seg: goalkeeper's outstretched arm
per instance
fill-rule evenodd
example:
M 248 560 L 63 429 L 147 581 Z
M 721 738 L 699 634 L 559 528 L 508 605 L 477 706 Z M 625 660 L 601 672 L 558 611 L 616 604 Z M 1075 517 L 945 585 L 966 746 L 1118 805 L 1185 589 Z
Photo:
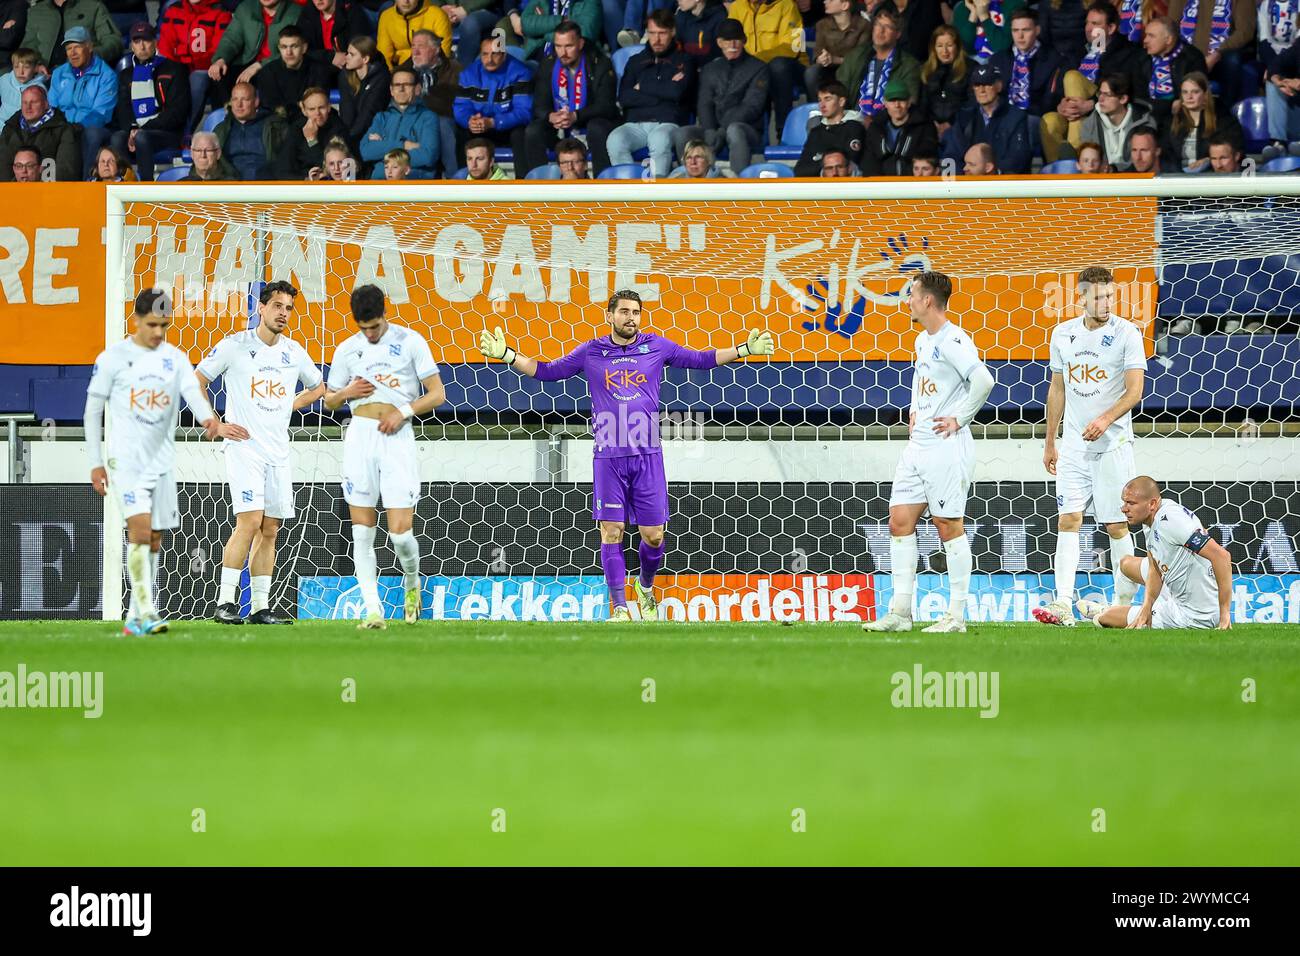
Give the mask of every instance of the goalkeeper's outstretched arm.
M 774 353 L 775 347 L 774 339 L 769 331 L 750 330 L 746 341 L 737 346 L 718 349 L 716 353 L 716 364 L 720 366 L 752 356 L 768 356 Z
M 502 361 L 518 373 L 544 381 L 552 381 L 566 379 L 583 372 L 588 343 L 584 343 L 560 359 L 552 362 L 530 358 L 519 353 L 512 347 L 507 346 L 503 329 L 499 326 L 493 331 L 485 330 L 481 333 L 479 347 L 485 358 Z

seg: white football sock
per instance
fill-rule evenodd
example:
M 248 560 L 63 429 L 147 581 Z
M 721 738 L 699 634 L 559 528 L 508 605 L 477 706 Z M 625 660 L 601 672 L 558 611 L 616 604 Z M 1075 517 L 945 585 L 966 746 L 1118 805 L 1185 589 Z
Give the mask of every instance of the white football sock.
M 127 568 L 132 591 L 132 604 L 135 614 L 139 617 L 148 617 L 156 613 L 152 599 L 150 545 L 132 543 L 128 545 Z
M 912 602 L 915 591 L 916 571 L 919 553 L 916 535 L 914 533 L 906 536 L 891 536 L 890 544 L 891 572 L 893 587 L 893 596 L 890 607 L 890 612 L 911 620 L 912 614 Z
M 1138 584 L 1126 576 L 1121 570 L 1122 558 L 1134 555 L 1134 544 L 1131 533 L 1119 538 L 1110 538 L 1110 551 L 1115 593 L 1115 603 L 1119 605 L 1131 605 L 1138 589 Z
M 376 528 L 353 524 L 352 529 L 354 544 L 354 559 L 355 571 L 368 615 L 383 615 L 383 609 L 378 593 L 377 566 L 374 548 Z
M 968 540 L 964 533 L 942 544 L 946 554 L 950 584 L 950 599 L 949 614 L 960 620 L 965 620 L 973 560 Z
M 1077 573 L 1080 557 L 1080 535 L 1078 531 L 1058 531 L 1054 567 L 1056 591 L 1058 600 L 1073 604 Z
M 420 555 L 418 542 L 413 531 L 409 531 L 398 534 L 389 533 L 389 539 L 396 553 L 403 571 L 403 587 L 408 590 L 419 587 L 419 573 Z
M 271 575 L 250 576 L 251 604 L 251 612 L 256 613 L 267 608 L 269 604 L 269 595 L 272 579 Z
M 242 569 L 235 569 L 222 566 L 221 571 L 218 604 L 239 603 L 240 584 Z

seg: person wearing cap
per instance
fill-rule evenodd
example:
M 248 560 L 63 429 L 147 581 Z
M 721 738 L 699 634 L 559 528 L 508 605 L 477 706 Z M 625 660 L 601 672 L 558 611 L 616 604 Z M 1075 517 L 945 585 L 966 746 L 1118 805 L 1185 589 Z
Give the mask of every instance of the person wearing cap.
M 37 0 L 27 11 L 27 22 L 21 46 L 35 50 L 45 65 L 42 69 L 45 73 L 66 62 L 64 42 L 67 31 L 80 27 L 88 32 L 100 57 L 107 62 L 115 63 L 123 52 L 121 33 L 104 4 L 98 0 Z
M 782 130 L 787 116 L 792 108 L 795 90 L 802 85 L 807 61 L 802 17 L 794 0 L 734 0 L 729 9 L 729 17 L 741 23 L 745 31 L 747 52 L 768 65 L 770 77 L 770 92 L 776 130 Z
M 881 5 L 872 19 L 871 44 L 855 48 L 845 59 L 837 71 L 836 78 L 849 90 L 855 106 L 862 116 L 864 125 L 869 127 L 874 118 L 884 113 L 884 90 L 895 79 L 905 84 L 910 98 L 916 102 L 920 88 L 920 63 L 899 45 L 903 20 L 894 7 Z
M 701 72 L 697 112 L 699 122 L 695 125 L 680 127 L 673 135 L 677 155 L 684 156 L 687 143 L 693 140 L 703 140 L 715 153 L 725 146 L 729 151 L 729 161 L 732 171 L 739 172 L 749 165 L 752 153 L 762 140 L 761 126 L 765 119 L 769 98 L 770 76 L 767 64 L 745 51 L 745 30 L 739 21 L 728 18 L 719 26 L 717 40 L 723 56 L 708 63 Z
M 911 176 L 913 158 L 918 155 L 934 155 L 939 149 L 938 135 L 934 124 L 918 110 L 914 109 L 905 84 L 893 79 L 885 90 L 885 116 L 872 123 L 866 132 L 861 165 L 863 176 Z
M 809 127 L 801 155 L 795 166 L 795 175 L 801 177 L 815 177 L 821 175 L 823 155 L 832 150 L 842 151 L 854 162 L 859 164 L 866 138 L 866 130 L 857 111 L 846 110 L 849 92 L 841 83 L 832 79 L 821 83 L 816 96 L 821 119 Z
M 970 82 L 975 103 L 959 112 L 943 140 L 943 155 L 957 163 L 963 163 L 970 146 L 985 142 L 992 147 L 1001 174 L 1022 175 L 1030 171 L 1032 156 L 1028 135 L 1027 115 L 1023 110 L 1010 106 L 1002 96 L 1003 83 L 996 69 L 986 64 L 972 70 Z
M 1032 10 L 1023 9 L 1013 14 L 1011 20 L 1012 47 L 993 55 L 989 62 L 1001 75 L 1010 105 L 1026 111 L 1030 117 L 1030 123 L 1037 123 L 1039 118 L 1055 110 L 1063 94 L 1063 77 L 1068 67 L 1055 50 L 1042 43 L 1040 39 L 1041 31 L 1037 16 Z
M 154 156 L 159 150 L 178 149 L 189 121 L 191 104 L 188 68 L 159 55 L 154 30 L 146 20 L 135 22 L 130 31 L 131 54 L 118 75 L 116 118 L 118 130 L 112 136 L 112 146 L 119 154 L 134 158 L 141 182 L 154 179 Z
M 84 26 L 74 26 L 67 30 L 64 37 L 65 63 L 55 68 L 51 75 L 49 102 L 62 111 L 70 123 L 82 125 L 83 177 L 89 174 L 100 148 L 107 143 L 111 135 L 108 126 L 112 122 L 117 102 L 118 82 L 112 68 L 95 53 L 94 41 L 89 31 Z

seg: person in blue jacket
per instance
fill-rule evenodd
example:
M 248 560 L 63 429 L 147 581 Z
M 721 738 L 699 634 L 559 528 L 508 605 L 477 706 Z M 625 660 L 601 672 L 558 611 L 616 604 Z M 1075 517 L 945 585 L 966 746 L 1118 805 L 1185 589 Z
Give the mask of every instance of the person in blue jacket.
M 523 157 L 525 130 L 532 119 L 533 103 L 531 69 L 507 54 L 503 45 L 495 36 L 482 37 L 479 59 L 465 68 L 460 75 L 460 88 L 453 104 L 453 112 L 457 127 L 457 151 L 463 162 L 464 143 L 473 137 L 485 138 L 497 145 L 512 148 L 516 157 Z
M 970 147 L 980 143 L 987 143 L 994 152 L 996 164 L 1001 173 L 1009 175 L 1022 175 L 1030 172 L 1032 157 L 1028 131 L 1028 120 L 1026 112 L 1010 105 L 1002 95 L 1003 83 L 1000 74 L 992 65 L 984 64 L 971 71 L 970 83 L 975 103 L 959 111 L 942 141 L 943 155 L 961 166 Z
M 419 97 L 420 81 L 414 70 L 407 67 L 399 67 L 392 71 L 390 85 L 391 103 L 385 111 L 376 115 L 368 132 L 361 140 L 360 151 L 363 160 L 375 164 L 373 178 L 384 179 L 383 157 L 391 150 L 404 149 L 409 155 L 411 169 L 418 173 L 434 174 L 440 155 L 440 145 L 437 115 L 425 106 Z M 455 170 L 445 170 L 444 174 L 449 176 Z
M 109 127 L 115 112 L 118 93 L 118 81 L 116 73 L 105 61 L 94 53 L 94 40 L 85 26 L 74 26 L 66 31 L 63 43 L 67 61 L 51 73 L 49 99 L 51 105 L 62 111 L 68 121 L 82 126 L 83 175 L 87 175 L 100 149 L 111 137 Z

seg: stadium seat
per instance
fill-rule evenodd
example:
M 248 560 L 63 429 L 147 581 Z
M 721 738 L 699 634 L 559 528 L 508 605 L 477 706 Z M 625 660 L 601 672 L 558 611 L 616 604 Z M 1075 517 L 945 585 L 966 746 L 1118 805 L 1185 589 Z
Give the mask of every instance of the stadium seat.
M 78 421 L 83 419 L 89 379 L 46 378 L 33 380 L 34 413 L 39 420 L 52 419 L 56 421 Z
M 1233 114 L 1242 127 L 1245 149 L 1249 153 L 1259 152 L 1271 141 L 1268 132 L 1265 99 L 1261 95 L 1244 99 L 1235 104 L 1232 109 Z
M 1285 155 L 1277 157 L 1271 160 L 1259 167 L 1259 172 L 1268 173 L 1288 173 L 1300 169 L 1300 156 Z
M 219 107 L 211 111 L 204 119 L 201 125 L 200 130 L 208 132 L 212 132 L 216 127 L 225 117 L 227 112 L 225 108 Z
M 797 160 L 807 139 L 809 120 L 819 114 L 818 104 L 814 102 L 793 107 L 784 125 L 780 143 L 766 148 L 763 153 L 766 160 Z
M 524 52 L 523 48 L 514 46 L 507 46 L 506 49 L 507 54 L 519 61 L 527 64 L 529 62 Z
M 645 49 L 645 44 L 637 44 L 635 45 L 621 48 L 612 54 L 611 61 L 617 79 L 621 81 L 622 76 L 627 63 L 630 58 Z
M 537 167 L 527 173 L 524 179 L 535 180 L 558 180 L 562 178 L 560 168 L 557 164 L 553 163 Z
M 610 166 L 598 175 L 597 179 L 610 179 L 637 180 L 649 177 L 647 168 L 635 163 L 633 164 L 621 164 Z
M 33 408 L 32 384 L 35 379 L 51 379 L 58 374 L 58 366 L 32 365 L 0 365 L 0 412 L 30 412 Z
M 1039 174 L 1046 175 L 1056 175 L 1079 174 L 1080 170 L 1076 160 L 1072 159 L 1067 159 L 1055 161 L 1044 165 L 1039 169 Z
M 170 167 L 162 170 L 156 175 L 156 181 L 160 182 L 177 181 L 184 179 L 189 174 L 191 167 L 182 165 Z
M 779 163 L 764 162 L 752 164 L 739 172 L 739 178 L 792 178 L 794 174 L 792 167 Z
M 330 105 L 337 106 L 341 103 L 341 95 L 340 90 L 336 87 L 330 89 L 329 94 Z
M 468 169 L 463 167 L 451 175 L 451 179 L 462 180 L 466 180 L 468 177 Z
M 495 150 L 494 159 L 496 163 L 514 163 L 513 149 L 506 147 L 499 147 Z

